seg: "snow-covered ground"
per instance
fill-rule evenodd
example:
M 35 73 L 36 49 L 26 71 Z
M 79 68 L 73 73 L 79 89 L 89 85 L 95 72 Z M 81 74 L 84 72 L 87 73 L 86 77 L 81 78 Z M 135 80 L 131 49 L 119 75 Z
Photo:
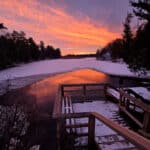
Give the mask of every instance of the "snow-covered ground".
M 99 61 L 94 58 L 85 58 L 83 59 L 63 59 L 47 60 L 29 63 L 27 64 L 23 64 L 17 67 L 11 68 L 1 71 L 0 72 L 0 80 L 12 79 L 20 77 L 33 76 L 33 75 L 50 74 L 63 72 L 70 71 L 77 69 L 81 69 L 86 68 L 93 69 L 109 74 L 114 75 L 127 76 L 131 76 L 133 77 L 138 76 L 138 75 L 130 71 L 125 63 L 117 63 L 105 61 Z M 150 72 L 148 72 L 147 77 L 150 77 Z
M 100 145 L 101 149 L 105 150 L 120 149 L 126 149 L 135 147 L 130 143 L 126 141 L 125 140 L 122 136 L 118 135 L 117 133 L 101 122 L 97 120 L 96 119 L 95 132 L 95 138 L 96 142 Z M 74 103 L 73 106 L 74 112 L 95 112 L 99 113 L 104 116 L 112 120 L 113 122 L 116 118 L 117 115 L 118 119 L 118 120 L 122 126 L 127 126 L 126 122 L 122 117 L 118 115 L 118 108 L 117 104 L 112 103 L 108 101 L 109 102 L 104 101 L 100 100 L 102 101 L 98 101 L 79 103 Z M 76 124 L 81 123 L 87 123 L 88 121 L 88 119 L 84 118 L 82 119 L 75 119 Z M 81 145 L 86 144 L 87 140 L 86 142 L 87 139 L 83 138 L 79 138 L 78 140 L 78 144 Z M 77 132 L 82 133 L 86 133 L 88 129 L 86 128 L 82 128 Z
M 112 75 L 127 76 L 137 77 L 138 75 L 130 71 L 125 63 L 116 63 L 108 61 L 103 61 L 97 60 L 94 58 L 86 58 L 82 59 L 63 59 L 47 60 L 29 63 L 27 64 L 22 64 L 19 66 L 0 71 L 0 95 L 4 94 L 7 91 L 13 89 L 20 88 L 44 78 L 49 76 L 52 75 L 59 73 L 71 71 L 78 69 L 94 69 L 101 72 Z M 147 74 L 146 78 L 150 78 L 150 70 Z

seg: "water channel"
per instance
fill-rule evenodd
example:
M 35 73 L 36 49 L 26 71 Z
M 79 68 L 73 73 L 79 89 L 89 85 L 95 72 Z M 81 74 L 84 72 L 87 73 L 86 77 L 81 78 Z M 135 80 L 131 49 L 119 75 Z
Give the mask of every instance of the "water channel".
M 48 77 L 42 80 L 36 82 L 30 85 L 18 90 L 10 92 L 9 94 L 6 94 L 5 100 L 6 100 L 13 103 L 13 101 L 17 100 L 26 102 L 30 104 L 31 105 L 36 104 L 38 111 L 41 116 L 48 116 L 46 117 L 41 118 L 39 122 L 38 120 L 38 128 L 39 132 L 32 138 L 37 140 L 33 140 L 35 144 L 38 143 L 41 145 L 42 149 L 43 149 L 47 150 L 49 146 L 53 149 L 57 148 L 56 147 L 56 122 L 54 122 L 52 118 L 51 120 L 52 115 L 54 102 L 58 91 L 58 86 L 61 84 L 68 84 L 89 83 L 108 83 L 116 87 L 125 86 L 135 86 L 137 83 L 137 81 L 130 78 L 111 76 L 105 74 L 94 70 L 88 69 L 83 69 L 79 70 L 75 70 L 70 72 L 58 74 L 53 76 Z
M 53 109 L 53 105 L 54 103 L 55 97 L 58 91 L 58 86 L 61 84 L 69 84 L 88 83 L 108 83 L 116 87 L 125 86 L 129 86 L 137 84 L 133 79 L 119 78 L 114 76 L 110 76 L 100 72 L 94 70 L 88 69 L 80 69 L 82 70 L 77 70 L 66 73 L 64 73 L 49 77 L 35 83 L 25 88 L 24 88 L 23 92 L 24 90 L 25 95 L 32 95 L 36 101 L 37 105 L 39 106 L 39 110 L 42 112 L 48 113 L 51 114 Z

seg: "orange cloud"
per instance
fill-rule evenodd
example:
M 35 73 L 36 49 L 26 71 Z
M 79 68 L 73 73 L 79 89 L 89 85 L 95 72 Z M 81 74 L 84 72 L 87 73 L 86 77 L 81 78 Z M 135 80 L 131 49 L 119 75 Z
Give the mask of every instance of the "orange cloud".
M 83 20 L 74 17 L 67 13 L 64 9 L 60 8 L 55 8 L 49 5 L 43 4 L 35 0 L 31 0 L 23 1 L 17 0 L 11 1 L 13 0 L 8 0 L 6 1 L 0 1 L 1 10 L 1 14 L 0 19 L 7 27 L 11 29 L 22 30 L 30 36 L 31 36 L 38 42 L 41 40 L 45 41 L 46 44 L 51 44 L 56 47 L 60 47 L 62 49 L 73 49 L 86 49 L 93 48 L 94 51 L 96 51 L 96 47 L 103 46 L 115 38 L 121 36 L 117 33 L 112 32 L 104 26 L 103 27 L 99 21 L 99 25 L 95 26 L 90 20 L 91 19 L 87 17 Z

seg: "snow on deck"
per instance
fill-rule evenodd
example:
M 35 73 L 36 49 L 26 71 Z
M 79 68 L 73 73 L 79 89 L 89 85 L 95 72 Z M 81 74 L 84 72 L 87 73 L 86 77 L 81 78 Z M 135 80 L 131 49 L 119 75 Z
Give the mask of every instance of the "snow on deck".
M 97 120 L 96 119 L 95 132 L 95 138 L 96 142 L 100 145 L 101 149 L 106 150 L 114 149 L 118 148 L 129 148 L 134 147 L 131 143 L 125 142 L 123 137 L 119 135 L 114 131 L 101 122 Z M 124 120 L 121 116 L 118 115 L 118 109 L 117 104 L 111 103 L 112 102 L 100 101 L 93 101 L 93 102 L 75 103 L 73 105 L 74 112 L 97 112 L 110 119 L 113 121 L 117 118 L 116 117 L 120 120 L 120 124 L 122 124 L 122 126 L 127 126 Z M 75 122 L 78 123 L 86 123 L 88 120 L 85 118 L 81 119 L 75 119 Z M 82 144 L 86 143 L 86 139 L 84 138 L 79 138 L 78 141 L 81 145 Z M 83 128 L 79 130 L 77 131 L 83 133 L 87 132 L 88 129 L 87 128 Z M 118 141 L 119 142 L 114 142 L 114 141 Z
M 110 102 L 102 101 L 94 101 L 92 102 L 76 103 L 73 104 L 73 108 L 74 112 L 96 112 L 101 114 L 110 119 L 111 119 L 115 116 L 112 115 L 116 115 L 118 110 L 118 106 L 115 104 Z M 105 135 L 114 134 L 114 132 L 108 128 L 102 123 L 101 124 L 98 120 L 96 123 L 96 126 L 101 126 L 101 129 L 103 130 L 97 130 L 96 133 L 97 137 L 99 135 Z M 87 119 L 83 119 L 84 122 Z M 80 119 L 79 119 L 80 121 L 82 120 Z M 109 133 L 108 131 L 109 129 Z
M 130 89 L 142 97 L 147 101 L 150 102 L 150 89 L 147 87 L 127 87 L 123 89 Z M 120 96 L 120 93 L 116 90 L 110 87 L 108 87 L 107 90 L 107 92 L 111 95 L 117 99 L 115 100 L 119 100 Z
M 120 93 L 116 90 L 110 87 L 107 88 L 107 93 L 109 93 L 110 94 L 118 100 L 120 99 Z
M 138 95 L 142 96 L 145 100 L 150 102 L 150 90 L 148 88 L 144 87 L 131 87 L 133 88 L 128 88 L 130 89 L 137 93 Z

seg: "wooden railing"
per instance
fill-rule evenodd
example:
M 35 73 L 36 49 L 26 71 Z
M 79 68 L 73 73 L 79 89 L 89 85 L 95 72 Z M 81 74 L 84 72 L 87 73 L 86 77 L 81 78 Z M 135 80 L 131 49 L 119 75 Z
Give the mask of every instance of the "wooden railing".
M 71 96 L 72 95 L 77 95 L 84 99 L 88 98 L 88 97 L 93 95 L 94 96 L 99 96 L 103 97 L 102 96 L 104 97 L 105 95 L 104 86 L 105 88 L 106 84 L 98 84 L 94 83 L 96 84 L 65 84 L 61 85 L 61 95 L 64 96 L 68 94 Z
M 134 97 L 130 95 L 126 92 L 124 90 L 120 90 L 120 96 L 121 94 L 119 101 L 119 110 L 124 112 L 126 114 L 141 128 L 140 132 L 145 136 L 150 138 L 150 105 L 148 105 L 142 101 L 142 99 L 135 97 Z M 142 110 L 143 110 L 144 117 L 143 121 L 138 120 L 137 117 L 130 112 L 130 105 L 134 105 L 134 107 L 137 107 L 141 109 Z
M 107 84 L 105 87 L 105 95 L 107 98 L 111 97 L 111 100 L 112 98 L 115 102 L 119 102 L 118 101 L 120 98 L 120 93 L 119 89 L 118 89 L 111 85 Z
M 72 93 L 72 91 L 64 89 L 67 87 L 81 87 L 80 91 L 81 90 L 85 97 L 87 96 L 87 92 L 88 86 L 98 86 L 103 87 L 103 91 L 104 90 L 106 85 L 104 84 L 80 84 L 74 85 L 76 84 L 72 85 L 64 85 L 60 86 L 56 101 L 55 102 L 53 114 L 53 116 L 56 120 L 57 118 L 57 131 L 58 145 L 58 149 L 60 149 L 62 135 L 64 130 L 65 130 L 68 128 L 73 128 L 88 127 L 88 133 L 82 134 L 77 135 L 80 136 L 87 136 L 88 138 L 88 140 L 89 150 L 91 146 L 92 148 L 95 141 L 95 121 L 96 119 L 103 123 L 113 130 L 114 130 L 119 134 L 121 135 L 130 142 L 134 144 L 138 149 L 147 150 L 149 150 L 150 145 L 150 141 L 128 129 L 120 126 L 120 125 L 95 112 L 89 113 L 90 112 L 84 113 L 78 113 L 62 114 L 62 99 L 65 95 L 67 92 Z M 144 105 L 144 104 L 139 101 L 136 100 L 136 98 L 130 96 L 126 93 L 125 92 L 120 90 L 121 98 L 119 103 L 119 107 L 123 110 L 122 103 L 125 98 L 131 100 L 138 106 L 141 106 L 143 110 L 145 110 L 148 114 L 150 111 L 149 106 Z M 64 120 L 68 118 L 89 118 L 89 120 L 87 123 L 73 124 L 68 125 L 64 124 Z M 141 127 L 146 128 L 145 125 L 139 124 Z M 144 117 L 147 118 L 147 115 Z M 149 121 L 148 119 L 147 122 Z
M 81 113 L 67 114 L 63 114 L 58 118 L 57 119 L 59 120 L 59 124 L 58 128 L 59 136 L 58 135 L 59 141 L 63 140 L 61 138 L 62 133 L 65 133 L 62 131 L 68 128 L 73 128 L 88 127 L 88 133 L 82 133 L 78 135 L 79 137 L 82 136 L 87 136 L 88 138 L 88 147 L 92 149 L 92 148 L 95 143 L 95 121 L 96 119 L 103 123 L 115 131 L 126 139 L 130 142 L 135 145 L 135 147 L 141 150 L 149 150 L 150 145 L 150 141 L 132 131 L 126 128 L 122 127 L 118 124 L 114 122 L 109 119 L 108 119 L 102 115 L 95 112 L 90 112 L 92 113 Z M 82 124 L 66 125 L 64 126 L 63 122 L 65 121 L 63 120 L 68 118 L 88 118 L 89 122 L 87 123 Z
M 109 127 L 114 130 L 121 135 L 126 139 L 135 145 L 138 149 L 147 150 L 149 149 L 150 145 L 150 141 L 141 136 L 130 130 L 121 126 L 118 124 L 114 122 L 113 122 L 102 115 L 95 112 L 93 113 L 91 113 L 95 118 L 102 122 Z

